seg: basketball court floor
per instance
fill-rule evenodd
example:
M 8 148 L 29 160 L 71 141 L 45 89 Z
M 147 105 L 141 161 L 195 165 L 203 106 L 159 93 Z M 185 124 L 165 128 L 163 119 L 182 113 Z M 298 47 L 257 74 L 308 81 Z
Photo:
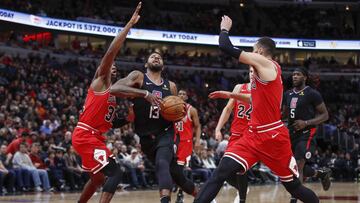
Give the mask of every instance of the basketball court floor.
M 315 183 L 313 184 L 305 184 L 315 191 L 320 196 L 320 202 L 329 203 L 360 203 L 360 184 L 354 183 L 334 183 L 328 192 L 323 191 L 319 183 Z M 26 203 L 30 202 L 39 203 L 75 203 L 80 193 L 51 193 L 53 194 L 40 193 L 36 194 L 32 194 L 16 196 L 4 196 L 0 197 L 0 203 Z M 288 203 L 290 197 L 281 184 L 277 185 L 250 186 L 250 191 L 248 195 L 248 203 Z M 146 191 L 133 191 L 129 192 L 125 191 L 116 193 L 112 202 L 117 203 L 159 203 L 158 192 L 155 190 L 148 190 Z M 232 187 L 228 187 L 221 190 L 216 199 L 218 203 L 232 203 L 237 192 Z M 98 202 L 100 194 L 96 194 L 89 202 L 94 203 Z M 191 203 L 194 199 L 189 196 L 185 196 L 185 203 Z M 175 202 L 176 197 L 173 194 L 172 198 L 172 202 Z

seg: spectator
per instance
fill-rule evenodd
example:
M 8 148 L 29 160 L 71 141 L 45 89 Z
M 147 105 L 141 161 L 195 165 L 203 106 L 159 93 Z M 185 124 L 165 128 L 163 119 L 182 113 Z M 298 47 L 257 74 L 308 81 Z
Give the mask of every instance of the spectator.
M 139 188 L 140 188 L 140 183 L 138 182 L 141 182 L 142 186 L 146 188 L 148 188 L 149 187 L 146 180 L 145 175 L 145 170 L 144 163 L 142 159 L 138 154 L 138 152 L 136 149 L 132 149 L 131 153 L 132 154 L 124 159 L 124 160 L 130 167 L 131 183 L 132 187 Z
M 214 171 L 216 167 L 215 160 L 212 158 L 214 157 L 208 156 L 207 150 L 205 149 L 204 148 L 201 152 L 201 160 L 204 165 L 204 168 L 208 169 L 212 172 Z
M 62 161 L 55 158 L 55 152 L 51 151 L 48 156 L 48 157 L 45 161 L 46 166 L 49 168 L 49 174 L 56 179 L 56 182 L 54 184 L 57 188 L 59 190 L 65 190 L 65 182 L 63 170 L 65 170 L 65 163 L 63 159 Z M 57 185 L 61 184 L 60 187 Z
M 201 180 L 205 182 L 211 177 L 211 170 L 207 168 L 205 168 L 204 164 L 201 159 L 200 156 L 201 150 L 196 151 L 198 152 L 193 153 L 192 158 L 191 156 L 190 167 L 191 167 L 193 176 L 199 176 L 203 179 Z
M 40 185 L 42 185 L 45 191 L 50 191 L 50 185 L 48 175 L 45 169 L 37 169 L 33 164 L 28 154 L 27 148 L 25 144 L 21 143 L 20 146 L 20 151 L 16 152 L 13 158 L 13 165 L 23 169 L 27 169 L 31 173 L 34 183 L 36 192 L 39 192 L 43 191 Z
M 17 191 L 19 191 L 26 192 L 30 186 L 30 172 L 26 169 L 19 168 L 15 167 L 13 167 L 12 161 L 13 155 L 10 153 L 6 154 L 7 150 L 7 146 L 5 145 L 1 145 L 0 152 L 0 159 L 4 166 L 9 172 L 10 173 L 15 175 L 16 181 Z
M 63 158 L 65 161 L 65 173 L 68 178 L 67 179 L 72 190 L 77 190 L 81 188 L 87 180 L 88 179 L 86 174 L 77 161 L 77 158 L 74 149 L 72 145 L 71 144 L 67 151 Z M 58 150 L 56 155 L 60 160 L 62 157 L 62 151 Z
M 54 129 L 51 128 L 50 124 L 51 124 L 50 120 L 44 120 L 43 124 L 40 129 L 40 132 L 48 136 L 51 135 L 51 134 Z
M 15 173 L 11 172 L 8 170 L 6 168 L 3 164 L 1 160 L 0 161 L 0 195 L 3 195 L 3 188 L 4 182 L 6 185 L 6 189 L 7 193 L 12 194 L 14 193 L 15 179 Z

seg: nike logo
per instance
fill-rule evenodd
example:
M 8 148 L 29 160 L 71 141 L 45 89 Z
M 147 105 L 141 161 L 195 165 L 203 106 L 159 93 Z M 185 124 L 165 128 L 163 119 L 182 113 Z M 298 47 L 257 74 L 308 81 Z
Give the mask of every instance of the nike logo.
M 294 94 L 292 93 L 288 94 L 290 95 Z
M 149 82 L 146 82 L 146 85 L 151 85 L 153 83 Z
M 309 132 L 309 130 L 305 130 L 307 131 L 303 131 L 304 134 Z
M 277 134 L 272 135 L 272 138 L 275 138 L 278 134 L 279 136 L 279 133 L 275 133 Z

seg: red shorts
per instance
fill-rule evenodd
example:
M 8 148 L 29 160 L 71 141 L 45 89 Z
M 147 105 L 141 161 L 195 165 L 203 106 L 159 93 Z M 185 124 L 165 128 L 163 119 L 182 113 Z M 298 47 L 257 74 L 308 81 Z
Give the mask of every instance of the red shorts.
M 285 126 L 281 125 L 281 126 L 275 129 L 271 129 L 259 131 L 246 130 L 242 138 L 237 140 L 236 142 L 229 146 L 224 154 L 224 156 L 232 159 L 239 163 L 246 171 L 259 161 L 263 162 L 266 165 L 276 174 L 279 176 L 280 180 L 284 182 L 288 182 L 293 180 L 293 174 L 297 177 L 299 176 L 295 159 L 292 154 L 290 140 L 288 130 Z
M 114 157 L 110 150 L 106 147 L 105 142 L 106 138 L 102 135 L 86 130 L 76 127 L 72 135 L 72 144 L 75 150 L 80 156 L 82 160 L 82 168 L 86 171 L 95 174 L 103 168 L 109 163 L 108 159 Z
M 177 154 L 177 163 L 180 165 L 185 165 L 187 162 L 187 158 L 191 156 L 193 148 L 193 141 L 191 140 L 181 140 L 178 145 Z
M 231 135 L 228 141 L 227 149 L 230 147 L 242 137 L 243 137 L 243 134 L 239 134 L 231 133 Z

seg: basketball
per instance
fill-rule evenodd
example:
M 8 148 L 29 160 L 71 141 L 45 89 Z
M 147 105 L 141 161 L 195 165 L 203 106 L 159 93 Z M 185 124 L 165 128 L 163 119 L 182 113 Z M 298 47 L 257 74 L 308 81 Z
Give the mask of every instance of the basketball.
M 186 114 L 186 107 L 185 103 L 180 97 L 176 96 L 169 96 L 165 98 L 161 104 L 161 109 L 160 113 L 165 120 L 171 121 L 175 122 L 180 120 L 184 118 Z

